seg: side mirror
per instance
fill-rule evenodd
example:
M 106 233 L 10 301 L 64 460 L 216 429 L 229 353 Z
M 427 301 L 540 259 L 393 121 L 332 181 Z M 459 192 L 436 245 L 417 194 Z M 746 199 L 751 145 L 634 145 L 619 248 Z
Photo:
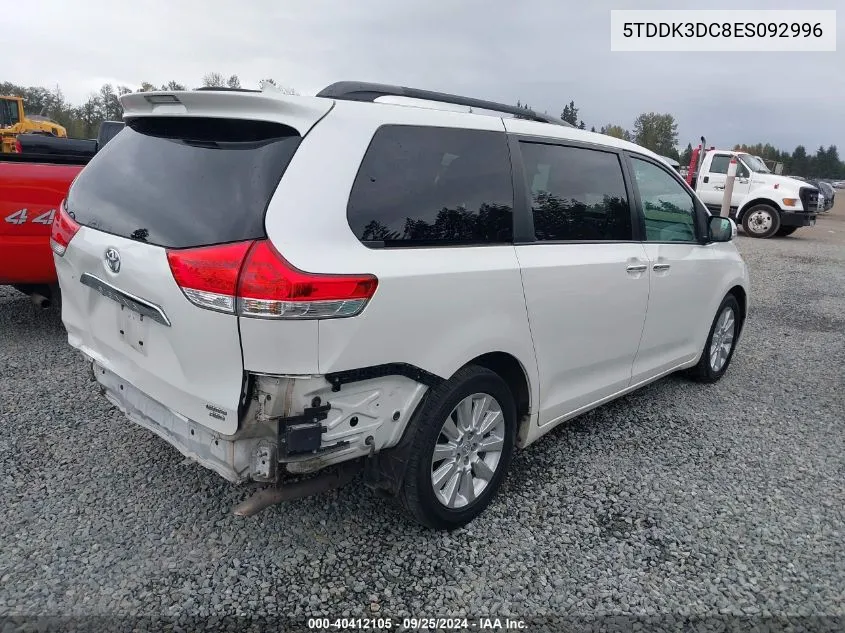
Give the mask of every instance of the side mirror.
M 711 242 L 730 242 L 737 234 L 737 227 L 735 223 L 732 219 L 719 216 L 711 216 L 708 221 L 709 233 L 709 238 Z

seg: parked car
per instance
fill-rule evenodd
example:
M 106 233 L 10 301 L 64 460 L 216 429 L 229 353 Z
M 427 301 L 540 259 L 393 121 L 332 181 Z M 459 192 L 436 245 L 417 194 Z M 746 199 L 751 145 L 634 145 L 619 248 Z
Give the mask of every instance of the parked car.
M 694 193 L 658 155 L 629 142 L 573 128 L 553 118 L 505 105 L 401 87 L 341 82 L 310 98 L 239 90 L 137 93 L 121 97 L 128 126 L 78 175 L 53 226 L 52 243 L 63 298 L 62 315 L 70 344 L 83 352 L 106 398 L 129 418 L 230 481 L 273 483 L 236 510 L 245 516 L 278 501 L 339 485 L 361 469 L 367 484 L 399 500 L 410 516 L 429 527 L 452 528 L 471 521 L 488 505 L 506 475 L 514 449 L 527 447 L 565 420 L 682 369 L 696 380 L 713 383 L 728 369 L 747 312 L 748 272 L 731 240 L 737 228 L 729 218 L 712 217 Z M 424 108 L 371 102 L 386 94 L 430 103 Z M 441 102 L 500 112 L 500 116 L 442 110 Z
M 743 226 L 744 231 L 749 237 L 765 238 L 790 235 L 801 227 L 814 226 L 818 212 L 824 211 L 824 200 L 820 197 L 818 188 L 795 178 L 774 174 L 760 158 L 746 153 L 712 148 L 706 151 L 699 168 L 700 148 L 695 148 L 688 171 L 687 181 L 711 211 L 720 212 L 726 184 L 728 168 L 732 159 L 737 160 L 737 171 L 730 204 L 730 216 Z
M 818 180 L 814 181 L 811 180 L 810 183 L 816 186 L 824 197 L 824 205 L 823 210 L 826 212 L 830 210 L 834 205 L 835 201 L 835 195 L 836 191 L 831 184 L 825 181 Z
M 819 196 L 820 212 L 827 212 L 834 206 L 835 190 L 828 182 L 799 176 L 790 176 L 790 178 L 804 182 L 818 189 L 820 194 Z
M 119 122 L 103 122 L 97 141 L 61 138 L 40 134 L 27 134 L 17 135 L 17 152 L 0 154 L 0 285 L 10 285 L 30 296 L 38 306 L 48 307 L 59 299 L 58 286 L 53 258 L 49 243 L 52 222 L 61 201 L 65 198 L 70 184 L 97 150 L 110 140 L 123 125 Z

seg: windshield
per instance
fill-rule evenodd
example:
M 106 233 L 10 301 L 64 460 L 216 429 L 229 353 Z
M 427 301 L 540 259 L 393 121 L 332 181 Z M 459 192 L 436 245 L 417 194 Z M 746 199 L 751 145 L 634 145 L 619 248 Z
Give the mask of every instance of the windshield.
M 750 170 L 756 173 L 771 173 L 770 171 L 763 161 L 757 157 L 747 154 L 739 154 L 739 157 Z

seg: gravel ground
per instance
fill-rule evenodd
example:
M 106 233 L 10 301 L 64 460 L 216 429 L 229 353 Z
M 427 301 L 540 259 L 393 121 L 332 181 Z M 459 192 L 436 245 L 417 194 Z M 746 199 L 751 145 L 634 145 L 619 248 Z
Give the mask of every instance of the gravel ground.
M 575 420 L 517 456 L 502 494 L 479 520 L 452 534 L 429 532 L 409 523 L 390 506 L 359 485 L 277 507 L 250 519 L 235 518 L 229 511 L 246 493 L 185 459 L 151 433 L 125 422 L 94 390 L 80 357 L 67 346 L 58 315 L 39 311 L 12 289 L 0 289 L 0 529 L 0 615 L 143 614 L 181 618 L 236 614 L 281 615 L 304 628 L 307 615 L 350 616 L 595 616 L 617 614 L 844 616 L 845 612 L 845 388 L 841 367 L 845 356 L 845 192 L 836 211 L 789 238 L 760 241 L 741 237 L 736 241 L 750 267 L 753 293 L 749 320 L 730 370 L 718 386 L 700 386 L 674 376 Z

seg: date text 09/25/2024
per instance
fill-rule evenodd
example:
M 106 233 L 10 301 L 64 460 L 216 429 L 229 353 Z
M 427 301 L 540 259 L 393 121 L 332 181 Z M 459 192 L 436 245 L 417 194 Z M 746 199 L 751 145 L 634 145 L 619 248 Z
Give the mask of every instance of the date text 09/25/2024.
M 307 625 L 309 629 L 321 631 L 342 630 L 368 630 L 377 631 L 396 630 L 401 631 L 434 630 L 523 630 L 527 627 L 523 619 L 492 617 L 468 618 L 426 617 L 408 617 L 400 619 L 385 617 L 374 617 L 372 618 L 308 618 Z

